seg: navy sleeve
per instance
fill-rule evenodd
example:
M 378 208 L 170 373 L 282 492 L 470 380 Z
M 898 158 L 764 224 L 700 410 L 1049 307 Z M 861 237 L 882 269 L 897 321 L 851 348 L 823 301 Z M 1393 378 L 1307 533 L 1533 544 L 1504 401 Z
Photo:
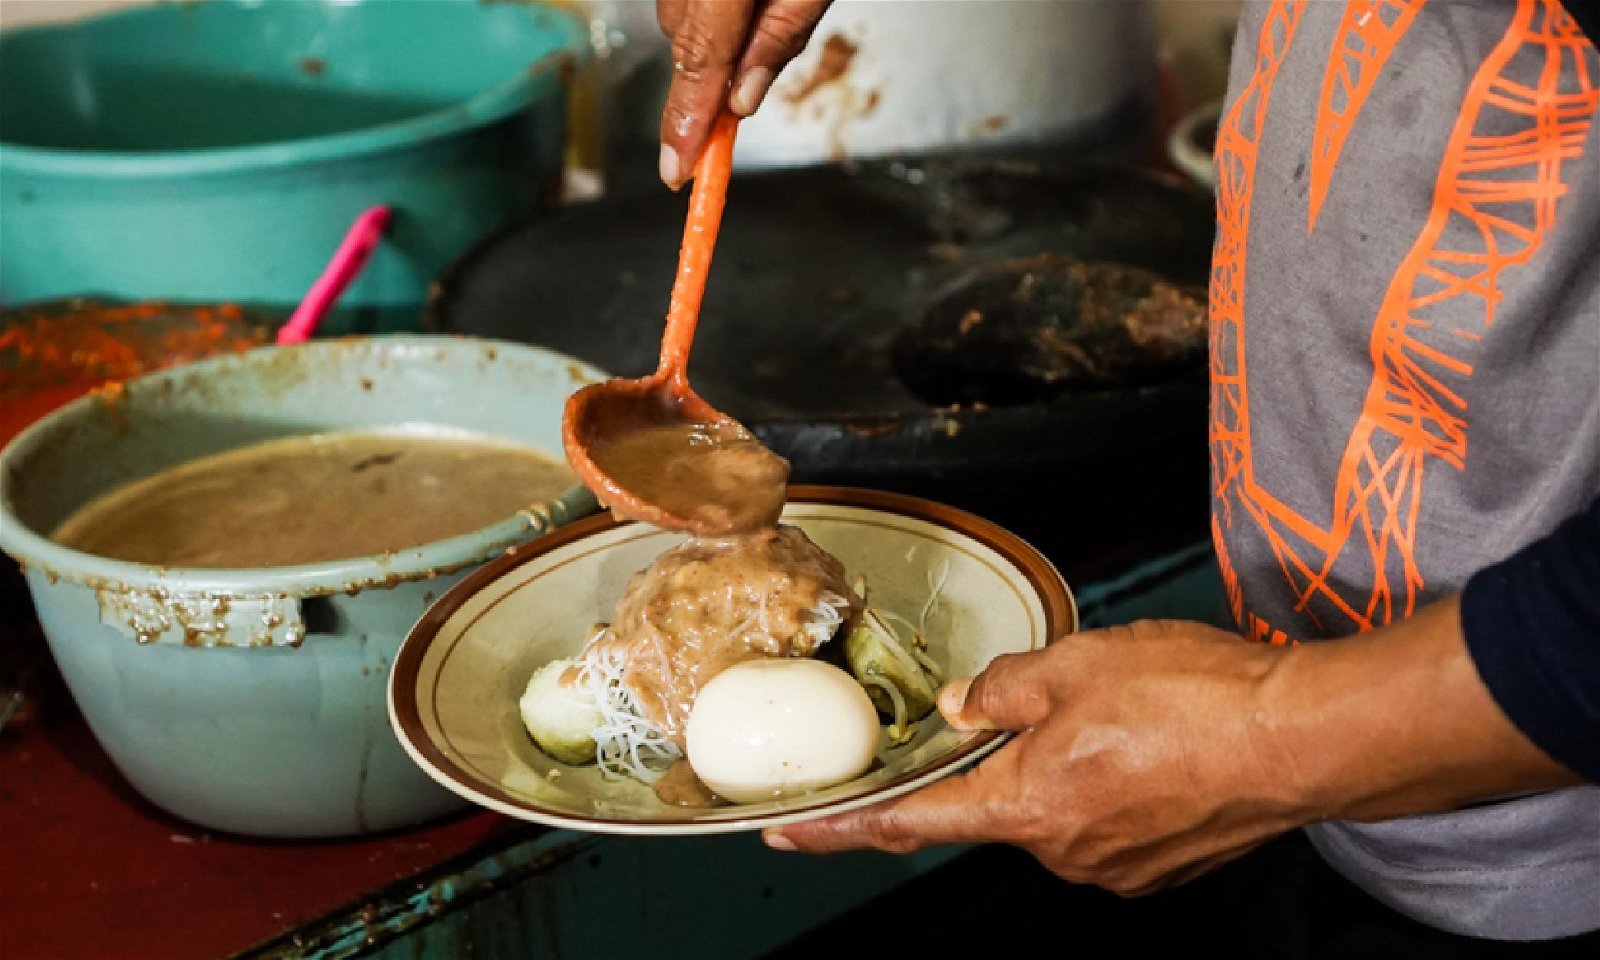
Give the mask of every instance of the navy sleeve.
M 1467 646 L 1486 687 L 1509 718 L 1528 738 L 1555 759 L 1593 782 L 1600 782 L 1600 501 L 1598 497 L 1585 511 L 1569 518 L 1551 534 L 1470 578 L 1461 596 L 1461 618 Z
M 1600 0 L 1562 0 L 1564 7 L 1590 41 L 1600 47 Z

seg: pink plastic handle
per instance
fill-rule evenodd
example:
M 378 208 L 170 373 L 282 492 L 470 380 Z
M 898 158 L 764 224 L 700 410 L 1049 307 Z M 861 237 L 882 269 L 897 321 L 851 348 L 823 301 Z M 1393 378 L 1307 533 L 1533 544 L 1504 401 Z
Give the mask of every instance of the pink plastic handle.
M 279 330 L 276 340 L 277 344 L 297 344 L 309 339 L 322 319 L 350 283 L 358 276 L 380 241 L 390 219 L 391 211 L 387 205 L 380 205 L 364 211 L 352 225 L 323 273 L 312 286 L 287 323 Z

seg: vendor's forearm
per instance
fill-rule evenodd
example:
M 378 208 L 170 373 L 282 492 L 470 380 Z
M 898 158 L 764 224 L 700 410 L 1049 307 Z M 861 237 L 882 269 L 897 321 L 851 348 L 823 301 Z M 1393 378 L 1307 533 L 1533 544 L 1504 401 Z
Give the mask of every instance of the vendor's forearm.
M 1263 708 L 1258 718 L 1263 732 L 1317 819 L 1379 820 L 1415 813 L 1446 810 L 1495 795 L 1554 788 L 1582 782 L 1579 776 L 1549 757 L 1517 730 L 1493 700 L 1468 653 L 1462 633 L 1456 597 L 1435 604 L 1400 623 L 1343 641 L 1309 644 L 1286 653 L 1263 687 Z

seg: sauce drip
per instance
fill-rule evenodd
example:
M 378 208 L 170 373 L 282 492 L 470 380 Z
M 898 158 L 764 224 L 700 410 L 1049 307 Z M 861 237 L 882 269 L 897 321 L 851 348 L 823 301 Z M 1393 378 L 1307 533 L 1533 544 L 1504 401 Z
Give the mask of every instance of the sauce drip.
M 686 759 L 680 759 L 674 763 L 653 786 L 653 790 L 659 800 L 667 805 L 683 807 L 710 807 L 722 805 L 727 802 L 708 787 L 699 779 Z
M 532 449 L 478 438 L 349 432 L 281 438 L 195 459 L 117 488 L 79 508 L 55 532 L 52 539 L 65 546 L 100 556 L 159 565 L 210 568 L 260 568 L 337 560 L 396 551 L 466 533 L 511 516 L 521 509 L 556 496 L 576 482 L 564 465 Z
M 773 528 L 784 506 L 789 463 L 762 446 L 749 432 L 730 420 L 716 423 L 673 422 L 631 430 L 594 445 L 589 452 L 597 465 L 632 494 L 655 505 L 680 519 L 688 529 L 700 536 L 719 536 Z

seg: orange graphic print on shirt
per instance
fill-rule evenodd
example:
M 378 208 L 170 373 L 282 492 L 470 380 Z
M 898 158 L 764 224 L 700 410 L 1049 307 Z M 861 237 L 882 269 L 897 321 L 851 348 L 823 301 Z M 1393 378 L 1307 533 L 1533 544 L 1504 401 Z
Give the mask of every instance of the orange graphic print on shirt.
M 1308 230 L 1314 228 L 1346 138 L 1387 60 L 1426 0 L 1349 0 L 1329 57 L 1320 97 L 1312 152 Z
M 1579 158 L 1600 96 L 1585 59 L 1588 42 L 1556 0 L 1519 0 L 1506 32 L 1471 79 L 1442 157 L 1431 207 L 1420 233 L 1387 288 L 1370 334 L 1373 375 L 1332 483 L 1331 522 L 1325 527 L 1313 522 L 1255 482 L 1245 356 L 1244 282 L 1256 154 L 1268 99 L 1304 5 L 1280 0 L 1266 17 L 1254 76 L 1226 117 L 1217 137 L 1218 230 L 1211 283 L 1213 534 L 1234 614 L 1250 636 L 1282 643 L 1289 638 L 1245 611 L 1237 572 L 1227 554 L 1223 532 L 1236 523 L 1252 523 L 1265 538 L 1294 599 L 1293 607 L 1318 631 L 1365 630 L 1411 614 L 1426 580 L 1416 551 L 1424 472 L 1435 460 L 1462 469 L 1467 458 L 1467 403 L 1460 386 L 1473 375 L 1474 347 L 1494 321 L 1501 277 L 1533 259 L 1567 189 L 1561 175 Z M 1387 26 L 1386 50 L 1376 51 L 1338 110 L 1319 112 L 1314 150 L 1329 154 L 1319 209 L 1345 136 L 1385 57 L 1404 31 L 1399 17 Z M 1370 584 L 1342 593 L 1329 582 L 1336 562 L 1363 551 L 1373 572 Z M 1510 64 L 1540 63 L 1532 85 L 1514 79 Z M 1341 29 L 1335 57 L 1345 48 L 1348 30 Z M 1342 622 L 1322 622 L 1332 610 Z

